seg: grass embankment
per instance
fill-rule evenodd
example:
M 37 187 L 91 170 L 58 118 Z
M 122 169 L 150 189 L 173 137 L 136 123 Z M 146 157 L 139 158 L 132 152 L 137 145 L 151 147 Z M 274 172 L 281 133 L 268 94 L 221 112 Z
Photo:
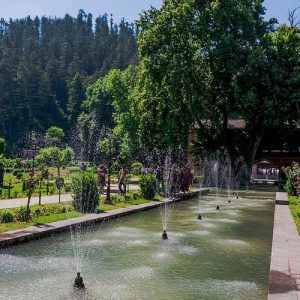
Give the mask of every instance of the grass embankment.
M 97 212 L 105 212 L 120 208 L 128 207 L 133 205 L 137 205 L 151 202 L 151 200 L 149 200 L 142 198 L 139 192 L 131 192 L 125 196 L 113 195 L 111 201 L 112 199 L 113 204 L 104 204 L 105 200 L 105 196 L 100 197 L 100 205 L 98 209 L 97 208 Z M 157 194 L 153 200 L 156 201 L 163 200 L 161 199 L 165 198 Z
M 65 202 L 60 204 L 56 203 L 30 206 L 31 214 L 30 222 L 25 222 L 25 207 L 5 209 L 0 209 L 0 233 L 13 230 L 22 229 L 32 226 L 37 226 L 48 223 L 79 217 L 85 215 L 82 213 L 76 212 L 72 202 Z M 96 210 L 98 213 L 110 211 L 117 209 L 150 202 L 150 200 L 143 199 L 138 191 L 137 192 L 129 193 L 124 196 L 116 195 L 112 195 L 113 204 L 104 204 L 105 200 L 105 196 L 100 197 L 99 205 Z M 164 198 L 160 196 L 156 196 L 154 200 L 160 200 Z
M 22 229 L 27 227 L 40 225 L 68 219 L 82 216 L 83 214 L 75 211 L 72 202 L 65 202 L 60 204 L 58 203 L 38 205 L 34 205 L 30 206 L 30 218 L 28 222 L 25 222 L 26 214 L 26 208 L 22 207 L 6 209 L 0 209 L 0 233 L 12 230 Z
M 291 213 L 293 217 L 299 234 L 300 234 L 300 198 L 295 196 L 289 196 L 289 205 Z
M 4 223 L 0 223 L 0 233 L 13 230 L 23 229 L 32 226 L 38 226 L 43 224 L 55 222 L 68 219 L 79 217 L 83 215 L 83 214 L 76 212 L 71 212 L 67 213 L 57 214 L 46 216 L 35 218 L 31 221 L 26 223 L 24 222 L 16 221 L 18 222 Z

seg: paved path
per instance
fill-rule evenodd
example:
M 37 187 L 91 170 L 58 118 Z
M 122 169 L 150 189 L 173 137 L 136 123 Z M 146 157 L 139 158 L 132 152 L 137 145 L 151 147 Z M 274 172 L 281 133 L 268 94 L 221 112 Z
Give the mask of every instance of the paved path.
M 4 200 L 0 200 L 0 209 L 11 208 L 28 205 L 27 204 L 27 198 L 12 198 L 14 199 Z M 58 195 L 52 195 L 50 196 L 42 196 L 41 201 L 42 204 L 54 203 L 58 203 Z M 72 198 L 71 194 L 62 194 L 61 197 L 61 202 L 71 201 L 73 199 Z M 38 204 L 39 202 L 39 197 L 33 197 L 32 196 L 30 205 Z M 130 188 L 129 191 L 139 189 L 138 185 L 131 184 L 129 188 Z M 111 189 L 113 190 L 117 190 L 118 189 L 116 185 L 111 185 Z
M 269 293 L 268 300 L 300 300 L 300 238 L 288 205 L 276 205 L 275 208 L 274 222 L 273 239 L 270 271 L 269 284 Z

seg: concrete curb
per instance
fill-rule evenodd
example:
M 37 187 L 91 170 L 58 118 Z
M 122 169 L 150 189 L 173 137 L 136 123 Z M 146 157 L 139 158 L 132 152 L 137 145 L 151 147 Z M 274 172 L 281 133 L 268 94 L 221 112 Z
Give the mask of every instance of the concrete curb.
M 123 216 L 141 211 L 152 209 L 157 207 L 167 202 L 168 203 L 175 201 L 180 201 L 192 198 L 197 196 L 201 194 L 205 194 L 210 190 L 206 189 L 200 189 L 195 191 L 186 193 L 181 193 L 177 194 L 174 200 L 165 199 L 164 201 L 151 201 L 153 202 L 128 207 L 124 208 L 120 208 L 106 213 L 94 214 L 90 214 L 82 217 L 65 220 L 52 223 L 45 224 L 38 226 L 33 226 L 23 229 L 5 232 L 0 234 L 0 248 L 4 248 L 10 246 L 51 235 L 52 234 L 61 232 L 69 230 L 70 226 L 74 226 L 80 224 L 88 224 L 102 222 L 111 219 L 118 218 Z
M 281 205 L 289 205 L 289 202 L 287 193 L 283 192 L 277 192 L 276 194 L 276 198 L 275 200 L 276 204 Z

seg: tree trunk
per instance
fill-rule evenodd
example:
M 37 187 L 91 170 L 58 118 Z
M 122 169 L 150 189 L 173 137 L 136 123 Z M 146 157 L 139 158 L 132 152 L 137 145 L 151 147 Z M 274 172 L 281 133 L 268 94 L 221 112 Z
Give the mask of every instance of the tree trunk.
M 255 140 L 252 147 L 250 155 L 249 159 L 250 158 L 249 162 L 251 166 L 252 166 L 255 160 L 256 155 L 262 139 L 262 134 L 255 136 Z
M 228 128 L 227 130 L 228 124 L 228 114 L 226 110 L 227 109 L 224 109 L 223 114 L 222 130 L 223 132 L 223 145 L 226 150 L 227 146 L 227 132 Z
M 109 165 L 108 172 L 108 177 L 107 188 L 106 197 L 105 204 L 112 204 L 111 201 L 110 193 L 111 177 L 111 172 L 110 167 Z
M 26 222 L 30 221 L 29 220 L 30 208 L 30 202 L 32 194 L 33 189 L 31 188 L 29 188 L 28 193 L 28 198 L 26 210 Z

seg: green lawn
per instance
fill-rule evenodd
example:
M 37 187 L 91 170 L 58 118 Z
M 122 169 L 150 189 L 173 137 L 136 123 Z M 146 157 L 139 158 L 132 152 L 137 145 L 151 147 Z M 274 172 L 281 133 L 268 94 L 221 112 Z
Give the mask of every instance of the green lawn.
M 46 204 L 40 205 L 35 205 L 31 206 L 32 218 L 29 222 L 21 222 L 16 220 L 16 217 L 14 217 L 15 221 L 8 223 L 0 223 L 0 233 L 13 230 L 22 229 L 31 226 L 35 226 L 47 223 L 50 223 L 73 218 L 79 217 L 85 215 L 77 212 L 73 209 L 72 202 L 65 202 L 60 204 L 56 203 Z M 100 205 L 97 210 L 97 212 L 104 212 L 111 211 L 115 209 L 151 202 L 150 200 L 143 199 L 141 197 L 135 200 L 132 199 L 126 202 L 124 201 L 124 197 L 120 197 L 120 201 L 119 201 L 111 205 L 104 204 L 105 196 L 101 196 L 100 201 Z M 0 210 L 0 214 L 5 211 L 9 211 L 15 216 L 19 208 L 12 208 L 10 209 L 6 209 Z M 156 196 L 154 200 L 160 200 L 164 198 L 160 196 Z M 45 214 L 43 215 L 38 215 L 39 214 Z
M 108 204 L 104 204 L 105 198 L 106 197 L 101 197 L 100 200 L 100 206 L 98 210 L 98 212 L 105 212 L 120 208 L 128 207 L 134 205 L 135 205 L 152 202 L 149 200 L 145 200 L 147 199 L 140 198 L 136 200 L 132 200 L 127 202 L 119 202 L 115 203 L 112 205 Z
M 73 211 L 73 212 L 57 214 L 50 215 L 48 216 L 44 216 L 33 218 L 33 220 L 32 221 L 27 223 L 23 222 L 2 223 L 0 223 L 0 233 L 3 232 L 14 230 L 21 229 L 32 226 L 35 226 L 43 224 L 55 222 L 68 219 L 79 217 L 83 215 L 85 215 L 84 214 Z
M 289 196 L 289 205 L 291 213 L 293 217 L 299 233 L 300 235 L 300 198 L 295 196 Z

